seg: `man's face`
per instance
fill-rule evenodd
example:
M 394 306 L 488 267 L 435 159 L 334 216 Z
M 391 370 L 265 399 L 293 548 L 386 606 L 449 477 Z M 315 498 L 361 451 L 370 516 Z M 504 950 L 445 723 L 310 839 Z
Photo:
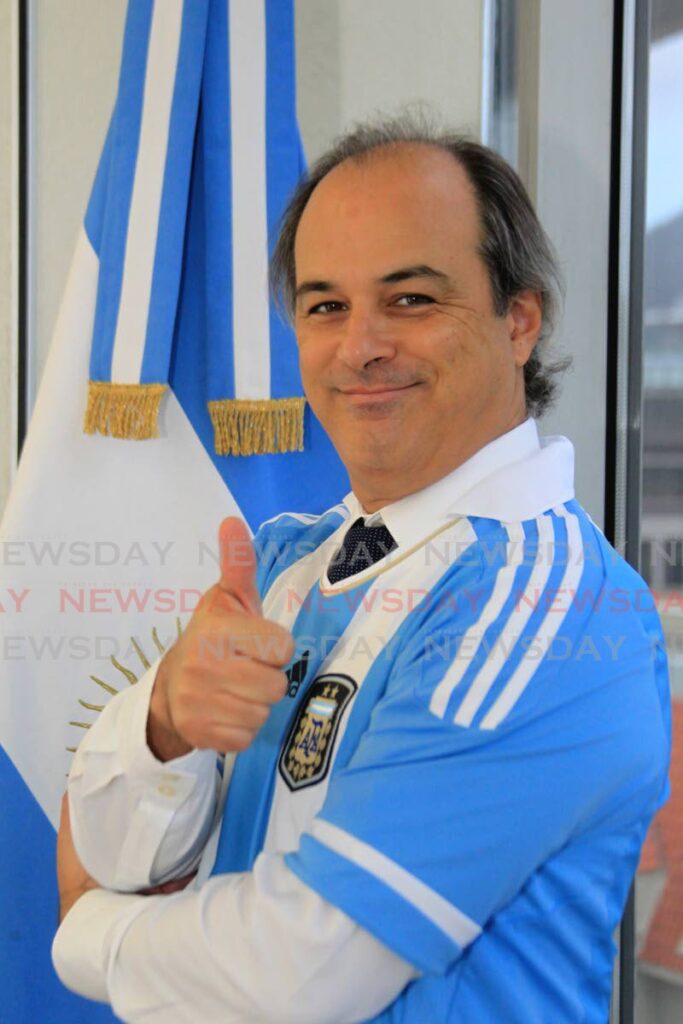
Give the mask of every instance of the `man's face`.
M 302 377 L 307 397 L 347 467 L 354 489 L 368 510 L 418 490 L 443 476 L 488 442 L 525 419 L 522 366 L 531 352 L 540 320 L 538 297 L 525 293 L 504 317 L 495 316 L 487 270 L 478 252 L 480 226 L 474 193 L 463 169 L 446 153 L 427 146 L 404 145 L 380 151 L 364 162 L 347 161 L 328 175 L 313 192 L 298 228 L 295 250 L 297 295 L 296 322 Z

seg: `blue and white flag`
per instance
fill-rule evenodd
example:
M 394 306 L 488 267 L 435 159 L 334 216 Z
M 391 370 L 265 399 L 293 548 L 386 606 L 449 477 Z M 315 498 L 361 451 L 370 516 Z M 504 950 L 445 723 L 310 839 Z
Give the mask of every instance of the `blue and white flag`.
M 53 841 L 72 750 L 111 694 L 133 682 L 172 641 L 217 573 L 217 525 L 226 514 L 241 514 L 252 528 L 281 510 L 319 511 L 336 501 L 348 486 L 336 454 L 303 400 L 293 333 L 273 311 L 268 299 L 268 259 L 283 204 L 303 166 L 295 115 L 293 12 L 290 0 L 129 0 L 117 99 L 79 240 L 17 478 L 0 530 L 1 565 L 0 752 L 0 1020 L 9 1024 L 111 1021 L 111 1012 L 63 991 L 52 972 L 49 951 L 56 920 Z

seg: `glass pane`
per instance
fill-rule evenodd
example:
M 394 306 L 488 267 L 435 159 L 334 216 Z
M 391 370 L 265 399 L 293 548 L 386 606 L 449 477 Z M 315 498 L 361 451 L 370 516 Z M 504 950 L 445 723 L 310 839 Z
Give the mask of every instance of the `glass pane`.
M 657 601 L 668 643 L 671 677 L 674 740 L 670 800 L 653 822 L 642 853 L 636 889 L 637 966 L 636 993 L 636 1019 L 639 1024 L 679 1024 L 683 1019 L 683 175 L 683 121 L 680 114 L 683 91 L 683 8 L 678 0 L 654 0 L 649 92 L 647 223 L 645 268 L 643 456 L 643 493 L 641 547 L 642 571 Z

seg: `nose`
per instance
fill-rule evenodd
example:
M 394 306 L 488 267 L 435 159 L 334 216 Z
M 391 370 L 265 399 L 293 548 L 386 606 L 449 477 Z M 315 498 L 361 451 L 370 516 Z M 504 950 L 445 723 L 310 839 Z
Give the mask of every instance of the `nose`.
M 337 358 L 355 371 L 363 369 L 374 361 L 391 359 L 395 355 L 396 346 L 391 327 L 379 311 L 352 308 L 345 319 L 338 342 Z

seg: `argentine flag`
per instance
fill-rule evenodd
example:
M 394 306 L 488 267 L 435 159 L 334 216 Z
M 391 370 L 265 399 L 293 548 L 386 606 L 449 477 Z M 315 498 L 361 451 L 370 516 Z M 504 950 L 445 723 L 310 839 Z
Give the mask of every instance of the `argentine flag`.
M 55 826 L 73 749 L 112 693 L 133 684 L 188 620 L 200 594 L 217 578 L 217 527 L 224 515 L 241 514 L 252 528 L 281 511 L 322 511 L 348 489 L 340 462 L 303 399 L 293 334 L 274 312 L 268 300 L 268 262 L 281 210 L 303 166 L 295 113 L 293 13 L 290 0 L 129 0 L 117 99 L 76 251 L 17 478 L 1 527 L 0 783 L 2 819 L 0 835 L 0 1019 L 10 1024 L 112 1020 L 110 1009 L 81 1001 L 60 987 L 48 958 L 57 912 L 54 866 Z

